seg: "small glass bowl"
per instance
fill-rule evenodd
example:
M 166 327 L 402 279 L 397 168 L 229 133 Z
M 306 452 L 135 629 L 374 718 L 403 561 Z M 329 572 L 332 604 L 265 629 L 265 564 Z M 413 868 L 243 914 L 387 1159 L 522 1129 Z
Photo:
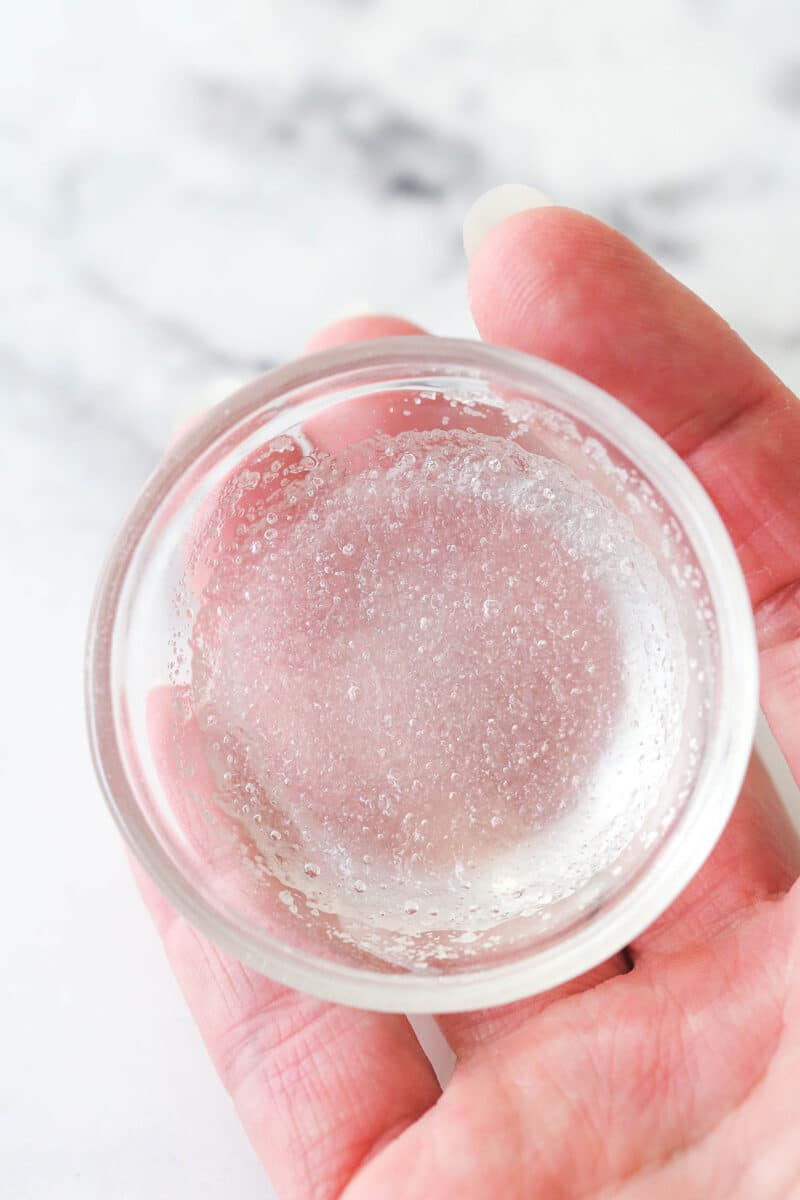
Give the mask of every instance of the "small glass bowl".
M 502 1004 L 552 987 L 587 970 L 629 943 L 671 903 L 709 855 L 734 805 L 750 753 L 757 710 L 757 659 L 751 608 L 735 552 L 714 506 L 688 468 L 640 419 L 600 389 L 555 365 L 505 349 L 450 338 L 398 337 L 351 345 L 306 358 L 265 376 L 214 408 L 173 446 L 148 483 L 114 544 L 97 593 L 89 632 L 86 680 L 89 732 L 97 772 L 111 812 L 129 845 L 170 902 L 202 932 L 250 966 L 288 985 L 349 1005 L 388 1011 L 448 1012 Z M 241 820 L 219 805 L 190 749 L 175 753 L 187 720 L 186 690 L 191 681 L 191 629 L 202 581 L 186 582 L 198 565 L 197 539 L 216 504 L 215 534 L 225 537 L 219 505 L 228 503 L 230 521 L 241 514 L 245 489 L 260 486 L 253 462 L 265 464 L 274 446 L 314 453 L 309 434 L 322 423 L 334 448 L 417 429 L 482 429 L 565 465 L 614 505 L 654 556 L 674 600 L 691 670 L 686 686 L 681 738 L 669 784 L 613 863 L 551 906 L 540 902 L 474 937 L 453 929 L 425 933 L 428 948 L 439 939 L 444 951 L 404 958 L 371 919 L 319 909 L 307 895 L 274 874 Z

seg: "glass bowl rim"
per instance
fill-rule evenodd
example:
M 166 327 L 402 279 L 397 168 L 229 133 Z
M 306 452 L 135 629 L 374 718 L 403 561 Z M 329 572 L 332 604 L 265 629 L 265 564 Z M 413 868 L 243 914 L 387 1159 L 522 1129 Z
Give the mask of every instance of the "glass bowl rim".
M 260 377 L 212 409 L 174 444 L 150 477 L 113 542 L 96 591 L 88 631 L 85 677 L 87 721 L 93 763 L 108 807 L 127 844 L 171 904 L 199 930 L 228 952 L 276 981 L 332 1001 L 383 1011 L 426 1012 L 462 1011 L 506 1003 L 548 989 L 578 975 L 625 947 L 670 905 L 709 856 L 735 804 L 751 750 L 758 708 L 758 664 L 752 611 L 739 562 L 720 515 L 692 471 L 647 424 L 611 395 L 565 368 L 522 352 L 471 340 L 412 335 L 352 343 L 302 358 Z M 424 373 L 447 369 L 473 371 L 520 377 L 527 387 L 556 391 L 559 410 L 586 424 L 627 455 L 670 506 L 689 537 L 707 581 L 716 612 L 723 686 L 735 667 L 736 687 L 721 696 L 699 778 L 682 814 L 629 889 L 553 942 L 505 963 L 435 975 L 396 971 L 382 972 L 337 962 L 293 947 L 217 908 L 170 860 L 146 822 L 124 768 L 111 701 L 111 664 L 118 605 L 134 553 L 163 501 L 201 455 L 240 421 L 289 398 L 290 393 L 310 383 L 334 381 L 366 366 Z M 682 838 L 678 854 L 675 836 L 691 814 L 691 841 Z M 377 386 L 392 387 L 390 377 Z

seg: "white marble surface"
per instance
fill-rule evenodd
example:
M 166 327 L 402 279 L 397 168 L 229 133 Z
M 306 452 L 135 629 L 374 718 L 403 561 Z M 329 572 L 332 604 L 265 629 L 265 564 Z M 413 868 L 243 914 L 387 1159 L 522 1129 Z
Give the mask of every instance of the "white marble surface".
M 81 689 L 82 640 L 92 586 L 106 544 L 185 405 L 295 353 L 314 326 L 363 305 L 411 314 L 439 332 L 468 333 L 460 239 L 461 212 L 481 189 L 509 178 L 535 183 L 560 201 L 589 209 L 624 228 L 718 307 L 795 388 L 800 386 L 800 238 L 800 41 L 795 0 L 621 0 L 613 6 L 578 0 L 424 3 L 420 0 L 133 0 L 29 0 L 5 6 L 0 53 L 0 503 L 4 520 L 2 776 L 0 904 L 0 1192 L 11 1200 L 264 1199 L 265 1181 L 200 1048 L 133 890 L 90 769 L 84 736 Z

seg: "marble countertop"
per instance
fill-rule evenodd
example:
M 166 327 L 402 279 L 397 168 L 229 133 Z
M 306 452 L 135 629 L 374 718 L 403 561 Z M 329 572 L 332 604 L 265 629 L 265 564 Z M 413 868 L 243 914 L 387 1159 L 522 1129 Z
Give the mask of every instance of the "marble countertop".
M 485 188 L 508 179 L 533 183 L 560 201 L 595 212 L 629 233 L 717 307 L 795 389 L 800 387 L 800 237 L 800 41 L 795 0 L 623 0 L 611 7 L 581 0 L 424 3 L 420 0 L 193 0 L 107 4 L 98 0 L 30 0 L 8 8 L 0 48 L 0 405 L 0 501 L 6 524 L 1 776 L 4 865 L 0 878 L 0 1158 L 8 1200 L 264 1199 L 264 1177 L 205 1058 L 135 893 L 89 764 L 82 714 L 82 643 L 91 593 L 104 549 L 183 410 L 295 354 L 313 328 L 355 309 L 383 309 L 411 316 L 440 333 L 470 334 L 459 226 L 467 204 Z

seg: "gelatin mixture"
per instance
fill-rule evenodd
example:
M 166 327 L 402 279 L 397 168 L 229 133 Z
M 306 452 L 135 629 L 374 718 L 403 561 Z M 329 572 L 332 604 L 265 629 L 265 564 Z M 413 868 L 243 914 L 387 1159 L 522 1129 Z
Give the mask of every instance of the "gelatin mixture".
M 505 440 L 473 432 L 439 430 L 373 438 L 338 454 L 316 454 L 239 521 L 233 546 L 215 560 L 205 583 L 191 638 L 193 703 L 206 759 L 226 809 L 245 825 L 274 874 L 331 912 L 357 912 L 400 929 L 432 929 L 446 921 L 475 929 L 568 894 L 611 865 L 662 791 L 676 756 L 685 691 L 684 647 L 670 592 L 650 551 L 638 540 L 627 517 L 566 467 Z

